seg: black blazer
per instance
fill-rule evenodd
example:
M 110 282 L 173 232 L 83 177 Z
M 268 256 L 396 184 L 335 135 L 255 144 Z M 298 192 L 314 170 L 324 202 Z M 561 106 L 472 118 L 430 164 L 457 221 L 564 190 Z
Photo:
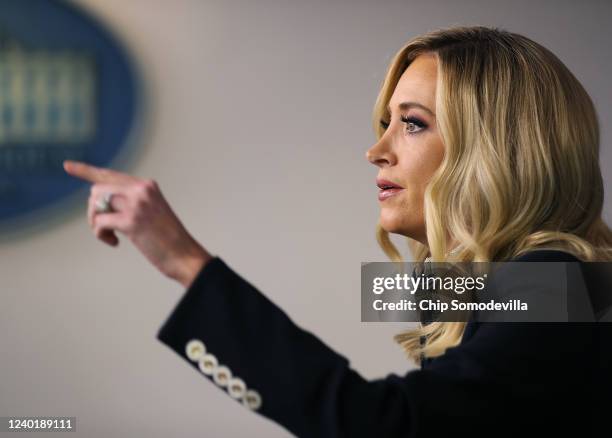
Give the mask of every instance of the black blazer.
M 420 369 L 413 369 L 402 376 L 392 373 L 382 378 L 367 380 L 350 367 L 349 360 L 332 349 L 310 332 L 299 327 L 278 307 L 217 256 L 204 266 L 157 334 L 157 338 L 182 357 L 196 370 L 245 407 L 276 422 L 298 437 L 389 437 L 530 436 L 540 432 L 545 437 L 570 433 L 575 437 L 608 436 L 612 433 L 612 323 L 468 323 L 460 345 L 448 349 L 444 355 L 423 361 Z M 536 250 L 514 260 L 521 261 L 579 261 L 571 255 L 562 251 Z

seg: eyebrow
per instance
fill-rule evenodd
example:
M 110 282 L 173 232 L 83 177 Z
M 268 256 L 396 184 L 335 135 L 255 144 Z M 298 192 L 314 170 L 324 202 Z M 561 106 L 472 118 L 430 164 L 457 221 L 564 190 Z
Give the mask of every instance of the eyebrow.
M 405 110 L 409 109 L 413 107 L 419 108 L 427 112 L 433 116 L 435 117 L 435 115 L 433 111 L 432 111 L 427 107 L 417 102 L 410 101 L 406 101 L 399 104 L 398 107 L 400 110 Z M 390 113 L 392 112 L 390 106 L 388 105 L 386 109 Z

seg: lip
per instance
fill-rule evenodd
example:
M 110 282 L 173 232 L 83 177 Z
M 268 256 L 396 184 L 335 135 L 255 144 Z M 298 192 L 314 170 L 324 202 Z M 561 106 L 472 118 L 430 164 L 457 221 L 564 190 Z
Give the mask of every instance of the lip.
M 399 187 L 392 187 L 394 188 L 385 189 L 381 189 L 378 193 L 378 199 L 379 201 L 383 201 L 393 196 L 394 196 L 404 190 L 403 188 Z
M 387 187 L 404 188 L 401 186 L 391 181 L 385 179 L 379 178 L 376 179 L 376 184 L 379 188 L 383 189 L 383 188 Z
M 404 188 L 397 184 L 391 181 L 380 178 L 376 178 L 376 183 L 380 190 L 378 194 L 378 200 L 383 201 L 401 192 Z

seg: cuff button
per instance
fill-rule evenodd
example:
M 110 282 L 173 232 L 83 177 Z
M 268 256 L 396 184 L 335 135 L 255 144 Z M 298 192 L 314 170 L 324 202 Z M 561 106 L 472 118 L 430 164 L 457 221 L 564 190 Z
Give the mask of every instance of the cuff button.
M 239 378 L 235 377 L 230 379 L 228 383 L 228 391 L 231 397 L 235 399 L 241 399 L 244 395 L 246 390 L 246 386 L 243 380 Z
M 186 354 L 188 358 L 192 361 L 198 361 L 201 357 L 205 355 L 206 351 L 205 345 L 200 340 L 196 339 L 191 339 L 186 345 Z
M 201 357 L 198 362 L 198 367 L 202 373 L 209 376 L 213 374 L 214 370 L 217 368 L 218 362 L 217 358 L 212 354 L 208 353 Z
M 224 366 L 218 366 L 213 372 L 213 379 L 216 384 L 221 387 L 225 387 L 228 383 L 232 376 L 231 372 L 228 367 Z
M 261 406 L 262 402 L 260 394 L 256 391 L 251 389 L 246 392 L 243 398 L 243 404 L 250 409 L 255 410 L 256 410 Z

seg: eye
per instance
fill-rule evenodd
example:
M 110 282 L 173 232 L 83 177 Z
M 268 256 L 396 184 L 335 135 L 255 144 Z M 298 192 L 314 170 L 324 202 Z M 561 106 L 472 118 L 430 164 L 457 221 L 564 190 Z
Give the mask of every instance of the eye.
M 419 119 L 415 117 L 408 117 L 402 116 L 401 121 L 407 124 L 408 132 L 412 134 L 417 133 L 421 131 L 427 127 L 427 126 L 424 122 Z M 414 130 L 414 127 L 419 128 L 416 130 Z
M 412 134 L 416 134 L 426 128 L 427 128 L 427 124 L 418 118 L 414 117 L 406 117 L 402 116 L 401 121 L 407 124 L 408 132 Z M 380 123 L 381 128 L 386 130 L 389 126 L 390 123 L 382 119 L 381 118 Z M 418 128 L 415 131 L 415 127 Z

